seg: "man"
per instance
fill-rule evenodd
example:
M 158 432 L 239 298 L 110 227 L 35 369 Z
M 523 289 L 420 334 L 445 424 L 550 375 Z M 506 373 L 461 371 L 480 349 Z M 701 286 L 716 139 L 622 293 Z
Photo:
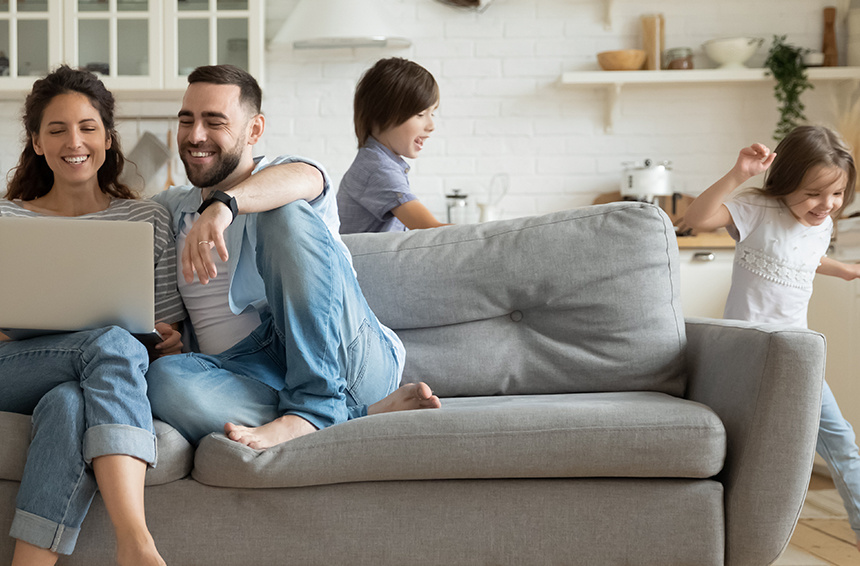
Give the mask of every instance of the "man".
M 440 402 L 423 383 L 398 386 L 406 353 L 393 331 L 381 325 L 366 303 L 352 269 L 351 258 L 338 233 L 337 209 L 327 176 L 319 165 L 302 158 L 286 155 L 273 160 L 254 159 L 252 149 L 264 133 L 265 119 L 260 112 L 261 92 L 254 78 L 239 68 L 223 65 L 199 67 L 188 78 L 189 83 L 179 114 L 177 145 L 192 186 L 175 187 L 155 197 L 170 210 L 182 267 L 179 288 L 190 317 L 192 354 L 162 357 L 148 371 L 149 395 L 155 416 L 172 425 L 195 445 L 207 433 L 223 430 L 231 439 L 261 450 L 324 427 L 375 412 L 438 407 Z

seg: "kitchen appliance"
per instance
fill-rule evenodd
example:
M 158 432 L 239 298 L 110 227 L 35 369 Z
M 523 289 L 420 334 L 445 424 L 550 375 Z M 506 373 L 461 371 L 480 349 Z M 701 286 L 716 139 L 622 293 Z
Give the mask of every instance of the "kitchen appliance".
M 666 196 L 673 197 L 671 164 L 668 160 L 656 163 L 650 159 L 646 159 L 642 162 L 629 162 L 621 163 L 624 167 L 621 182 L 620 192 L 624 200 L 633 200 L 651 203 L 655 203 L 657 197 Z
M 468 195 L 460 193 L 460 189 L 454 189 L 451 194 L 445 195 L 447 212 L 447 223 L 452 224 L 464 224 L 469 222 Z

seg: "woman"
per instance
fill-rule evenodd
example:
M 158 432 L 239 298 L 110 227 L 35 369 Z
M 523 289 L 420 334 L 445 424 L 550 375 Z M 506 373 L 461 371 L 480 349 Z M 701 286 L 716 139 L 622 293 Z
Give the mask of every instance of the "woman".
M 10 535 L 17 539 L 12 565 L 55 564 L 59 555 L 72 553 L 81 523 L 98 488 L 116 532 L 118 564 L 164 564 L 145 523 L 143 500 L 144 477 L 147 467 L 156 464 L 156 446 L 144 375 L 149 364 L 146 349 L 124 329 L 107 328 L 14 341 L 0 335 L 0 381 L 0 410 L 33 415 L 33 437 L 19 492 Z M 0 215 L 9 216 L 148 221 L 155 227 L 156 329 L 165 340 L 158 347 L 163 356 L 181 350 L 181 336 L 172 325 L 186 316 L 176 286 L 176 258 L 167 212 L 155 203 L 136 200 L 134 194 L 117 180 L 125 163 L 114 126 L 114 97 L 92 73 L 63 66 L 35 83 L 25 102 L 24 124 L 27 140 L 4 199 L 0 199 Z

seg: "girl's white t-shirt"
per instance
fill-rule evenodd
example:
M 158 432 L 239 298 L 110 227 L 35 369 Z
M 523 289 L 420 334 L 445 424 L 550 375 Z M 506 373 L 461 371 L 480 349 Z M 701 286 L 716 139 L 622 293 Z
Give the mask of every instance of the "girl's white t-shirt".
M 735 228 L 728 231 L 737 242 L 732 273 L 732 281 L 724 313 L 724 318 L 766 323 L 775 323 L 806 328 L 808 304 L 812 294 L 812 284 L 816 271 L 829 246 L 833 225 L 832 219 L 828 217 L 820 226 L 807 227 L 800 223 L 781 200 L 769 198 L 754 192 L 746 192 L 726 203 Z

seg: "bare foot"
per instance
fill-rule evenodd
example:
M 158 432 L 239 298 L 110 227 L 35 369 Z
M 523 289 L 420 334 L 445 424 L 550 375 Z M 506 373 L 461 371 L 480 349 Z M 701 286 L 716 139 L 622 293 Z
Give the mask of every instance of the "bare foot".
M 433 394 L 429 386 L 423 382 L 405 384 L 386 397 L 368 407 L 368 415 L 407 410 L 426 409 L 437 409 L 441 407 L 441 403 L 438 397 Z
M 262 450 L 313 432 L 317 429 L 306 420 L 295 415 L 285 415 L 273 421 L 258 427 L 246 427 L 229 423 L 224 426 L 225 433 L 230 439 L 255 449 Z
M 158 552 L 151 536 L 147 532 L 145 537 L 141 537 L 129 536 L 122 539 L 118 536 L 117 541 L 117 565 L 122 566 L 166 566 L 166 562 L 162 558 Z

